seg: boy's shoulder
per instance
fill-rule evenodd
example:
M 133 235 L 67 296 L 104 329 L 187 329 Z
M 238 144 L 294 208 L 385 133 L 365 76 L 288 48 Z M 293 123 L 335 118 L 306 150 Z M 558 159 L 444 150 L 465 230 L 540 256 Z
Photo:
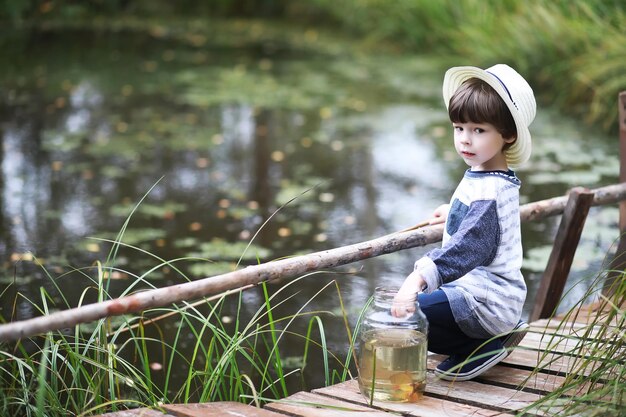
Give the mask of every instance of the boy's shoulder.
M 519 194 L 519 189 L 521 185 L 521 181 L 516 177 L 513 171 L 481 171 L 477 172 L 467 170 L 459 187 L 461 192 L 465 195 L 468 201 L 491 199 L 497 200 L 502 199 L 509 199 L 512 194 Z
M 521 186 L 521 182 L 516 175 L 514 171 L 510 170 L 506 171 L 472 171 L 468 169 L 464 175 L 464 179 L 472 180 L 476 180 L 480 181 L 489 182 L 496 184 L 502 183 L 505 186 L 507 182 L 517 186 Z

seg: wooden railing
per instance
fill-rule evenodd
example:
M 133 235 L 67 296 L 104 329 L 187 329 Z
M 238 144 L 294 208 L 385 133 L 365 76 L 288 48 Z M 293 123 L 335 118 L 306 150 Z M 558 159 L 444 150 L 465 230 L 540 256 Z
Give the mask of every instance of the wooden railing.
M 186 302 L 245 290 L 261 283 L 280 278 L 287 279 L 295 278 L 311 272 L 339 266 L 406 249 L 422 246 L 440 241 L 443 233 L 443 225 L 435 225 L 410 229 L 356 244 L 253 266 L 232 272 L 182 284 L 140 292 L 124 297 L 56 312 L 40 317 L 0 325 L 0 341 L 11 341 L 108 317 L 138 312 L 179 302 Z M 590 206 L 620 203 L 620 229 L 622 237 L 626 229 L 626 91 L 619 95 L 620 111 L 620 183 L 591 190 L 573 189 L 568 195 L 526 204 L 520 207 L 521 221 L 532 221 L 556 215 L 563 214 L 551 256 L 544 274 L 530 320 L 547 317 L 553 312 L 560 298 L 583 227 L 586 216 Z M 625 250 L 625 242 L 621 238 L 616 259 L 620 259 Z

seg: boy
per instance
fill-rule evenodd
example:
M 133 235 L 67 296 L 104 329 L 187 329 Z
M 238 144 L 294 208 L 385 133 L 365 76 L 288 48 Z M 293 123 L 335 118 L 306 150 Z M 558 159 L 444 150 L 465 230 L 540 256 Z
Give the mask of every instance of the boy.
M 419 293 L 418 302 L 429 321 L 428 347 L 431 352 L 449 355 L 435 370 L 435 374 L 444 380 L 469 380 L 481 374 L 505 358 L 510 350 L 520 342 L 528 325 L 520 319 L 526 295 L 526 285 L 520 270 L 522 262 L 519 204 L 520 181 L 509 167 L 523 164 L 530 156 L 531 138 L 528 128 L 536 113 L 536 103 L 531 87 L 517 72 L 507 65 L 499 64 L 484 70 L 473 67 L 454 67 L 446 72 L 443 85 L 443 97 L 454 128 L 454 144 L 457 152 L 469 167 L 449 203 L 436 209 L 430 224 L 445 223 L 442 247 L 431 251 L 415 263 L 414 271 L 407 277 L 396 295 L 392 313 L 396 318 L 406 315 L 399 306 Z

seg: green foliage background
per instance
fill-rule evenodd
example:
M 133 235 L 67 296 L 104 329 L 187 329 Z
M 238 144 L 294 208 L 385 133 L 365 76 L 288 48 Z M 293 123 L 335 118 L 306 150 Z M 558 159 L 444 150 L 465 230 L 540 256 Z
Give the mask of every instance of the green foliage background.
M 210 1 L 118 0 L 8 0 L 0 4 L 0 21 L 5 29 L 11 26 L 36 26 L 50 20 L 137 17 L 201 17 L 215 18 L 232 17 L 280 19 L 301 25 L 332 25 L 372 42 L 391 42 L 404 52 L 412 54 L 441 54 L 449 65 L 489 66 L 502 61 L 514 66 L 529 79 L 542 105 L 556 105 L 564 111 L 606 131 L 617 131 L 617 113 L 615 105 L 618 93 L 626 88 L 626 5 L 619 0 L 532 0 L 523 2 L 512 0 L 305 0 L 214 0 Z

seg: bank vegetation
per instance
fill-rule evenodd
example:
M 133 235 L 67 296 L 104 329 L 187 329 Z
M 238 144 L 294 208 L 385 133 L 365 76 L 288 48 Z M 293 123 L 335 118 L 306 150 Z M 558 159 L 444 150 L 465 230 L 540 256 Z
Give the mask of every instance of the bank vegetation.
M 163 17 L 250 18 L 275 19 L 302 25 L 331 26 L 372 42 L 391 43 L 398 46 L 404 54 L 441 54 L 450 65 L 468 64 L 485 67 L 500 62 L 514 66 L 531 81 L 541 105 L 551 106 L 609 132 L 617 131 L 615 104 L 618 92 L 626 87 L 626 4 L 619 0 L 533 0 L 524 2 L 513 0 L 405 0 L 399 1 L 377 0 L 264 0 L 217 0 L 208 2 L 149 0 L 129 1 L 125 0 L 55 1 L 23 0 L 3 2 L 0 6 L 0 21 L 15 27 L 27 25 L 34 27 L 51 19 L 86 20 L 96 17 L 111 17 L 112 21 L 129 16 L 145 18 Z

